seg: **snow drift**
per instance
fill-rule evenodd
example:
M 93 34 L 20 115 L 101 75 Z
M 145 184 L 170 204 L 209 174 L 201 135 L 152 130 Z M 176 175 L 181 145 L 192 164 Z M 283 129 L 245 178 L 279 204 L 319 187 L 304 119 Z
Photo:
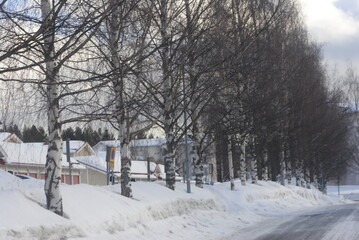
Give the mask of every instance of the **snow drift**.
M 0 170 L 0 239 L 60 239 L 67 238 L 106 239 L 117 239 L 121 238 L 132 239 L 182 239 L 189 237 L 196 239 L 217 239 L 230 233 L 240 227 L 260 221 L 266 218 L 305 207 L 322 206 L 333 204 L 333 200 L 316 190 L 310 190 L 293 186 L 284 187 L 276 183 L 260 181 L 257 185 L 249 184 L 241 187 L 238 181 L 236 191 L 230 191 L 229 183 L 220 183 L 200 189 L 192 186 L 192 194 L 186 193 L 186 184 L 178 183 L 175 191 L 171 191 L 165 187 L 163 182 L 137 182 L 133 184 L 134 199 L 129 199 L 121 196 L 119 192 L 120 186 L 116 185 L 103 187 L 86 185 L 62 185 L 62 189 L 65 217 L 58 216 L 45 209 L 45 199 L 42 180 L 22 180 L 6 172 Z

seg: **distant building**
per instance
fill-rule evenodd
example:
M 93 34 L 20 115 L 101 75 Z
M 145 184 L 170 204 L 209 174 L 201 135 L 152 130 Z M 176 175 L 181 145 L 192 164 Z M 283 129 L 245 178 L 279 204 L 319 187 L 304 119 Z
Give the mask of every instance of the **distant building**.
M 155 139 L 148 139 L 132 140 L 130 144 L 130 151 L 132 159 L 136 160 L 145 161 L 149 160 L 158 164 L 164 164 L 164 152 L 165 148 L 166 140 L 165 138 L 157 138 Z M 217 181 L 217 177 L 215 160 L 215 152 L 213 147 L 207 147 L 203 156 L 204 164 L 204 182 L 208 183 Z M 178 143 L 177 148 L 175 152 L 175 162 L 176 172 L 183 177 L 184 171 L 184 165 L 186 157 L 185 148 L 185 144 L 184 140 Z M 191 166 L 192 176 L 194 176 L 194 171 L 192 157 L 192 153 L 193 143 L 190 139 L 188 142 L 189 159 Z
M 119 151 L 120 147 L 120 141 L 118 140 L 108 140 L 104 141 L 101 141 L 94 146 L 93 145 L 93 150 L 96 152 L 102 152 L 106 151 L 106 147 L 116 147 Z
M 89 156 L 94 155 L 96 154 L 92 147 L 86 142 L 77 140 L 71 140 L 69 141 L 70 149 L 70 157 Z M 63 142 L 63 147 L 62 149 L 64 154 L 68 153 L 67 152 L 66 145 L 66 141 Z

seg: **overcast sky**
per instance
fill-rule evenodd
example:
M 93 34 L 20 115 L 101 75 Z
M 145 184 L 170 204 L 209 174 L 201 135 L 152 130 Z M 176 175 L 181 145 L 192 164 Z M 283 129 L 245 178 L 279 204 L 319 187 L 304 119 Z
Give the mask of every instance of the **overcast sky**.
M 332 68 L 336 65 L 340 72 L 344 73 L 349 60 L 351 61 L 359 73 L 359 0 L 298 0 L 302 5 L 302 12 L 310 34 L 314 40 L 324 44 L 323 46 L 324 60 Z

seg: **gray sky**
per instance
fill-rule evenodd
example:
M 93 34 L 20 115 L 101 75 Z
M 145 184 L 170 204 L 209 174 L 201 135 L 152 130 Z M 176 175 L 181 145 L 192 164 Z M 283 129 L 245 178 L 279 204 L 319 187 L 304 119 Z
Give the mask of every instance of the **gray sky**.
M 349 61 L 351 61 L 359 73 L 359 0 L 298 0 L 302 5 L 302 10 L 305 22 L 307 26 L 312 39 L 324 44 L 323 49 L 324 61 L 332 69 L 336 66 L 339 72 L 343 74 L 344 73 Z

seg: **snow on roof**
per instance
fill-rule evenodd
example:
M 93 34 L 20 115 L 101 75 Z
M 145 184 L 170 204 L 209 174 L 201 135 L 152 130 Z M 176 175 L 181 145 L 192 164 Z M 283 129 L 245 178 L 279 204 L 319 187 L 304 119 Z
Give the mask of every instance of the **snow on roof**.
M 95 168 L 101 171 L 106 171 L 106 153 L 105 151 L 101 151 L 101 152 L 96 153 L 96 155 L 86 156 L 82 156 L 74 157 L 77 161 L 84 164 Z M 120 172 L 120 167 L 119 155 L 120 155 L 118 151 L 116 151 L 115 158 L 115 164 L 114 171 L 116 172 Z
M 91 146 L 87 143 L 83 141 L 77 140 L 70 140 L 70 153 L 75 153 L 79 151 L 84 147 L 88 145 L 89 147 Z M 63 153 L 66 153 L 66 141 L 63 141 L 63 150 L 62 148 Z M 93 153 L 95 154 L 94 151 Z
M 100 151 L 95 155 L 91 156 L 87 156 L 75 157 L 74 158 L 81 163 L 88 165 L 102 171 L 106 171 L 106 152 L 104 151 Z M 134 174 L 147 174 L 147 162 L 145 161 L 131 161 L 131 173 Z M 116 151 L 114 172 L 118 172 L 118 174 L 121 170 L 120 154 L 119 151 Z M 150 171 L 152 172 L 156 169 L 156 164 L 152 162 L 150 162 Z
M 161 146 L 166 143 L 166 139 L 164 138 L 158 138 L 154 139 L 136 139 L 131 141 L 130 146 L 137 147 L 154 146 Z
M 42 143 L 23 143 L 19 144 L 6 142 L 0 142 L 0 145 L 4 151 L 7 155 L 7 162 L 10 163 L 28 164 L 33 165 L 31 164 L 38 165 L 46 165 L 46 158 L 48 146 Z M 62 166 L 68 166 L 68 161 L 67 163 L 66 155 L 62 154 Z M 84 168 L 76 164 L 72 168 Z M 70 162 L 77 163 L 72 157 Z
M 12 140 L 16 142 L 17 143 L 23 143 L 22 141 L 16 134 L 7 132 L 0 132 L 0 142 L 6 142 L 12 138 Z
M 0 142 L 4 142 L 11 134 L 12 133 L 6 132 L 0 132 Z
M 0 146 L 0 158 L 4 160 L 4 162 L 7 162 L 7 155 L 3 148 Z
M 95 148 L 96 148 L 100 145 L 103 145 L 111 147 L 120 147 L 120 141 L 118 140 L 108 140 L 104 141 L 101 141 L 97 143 L 94 147 Z

